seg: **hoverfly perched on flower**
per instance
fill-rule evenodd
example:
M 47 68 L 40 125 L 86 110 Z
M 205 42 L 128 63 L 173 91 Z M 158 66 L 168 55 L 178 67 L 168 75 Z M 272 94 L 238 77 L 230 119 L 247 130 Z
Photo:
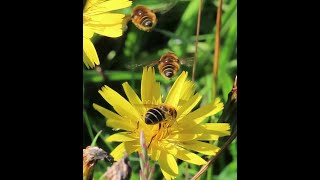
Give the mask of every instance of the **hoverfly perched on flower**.
M 142 104 L 147 108 L 149 108 L 145 114 L 144 116 L 144 120 L 145 124 L 150 125 L 159 125 L 158 132 L 162 127 L 167 130 L 163 133 L 168 133 L 168 128 L 175 122 L 177 115 L 177 113 L 176 108 L 171 105 L 164 103 L 157 105 L 146 104 Z M 153 140 L 157 135 L 156 133 L 151 139 L 149 144 L 148 147 L 148 149 Z M 136 125 L 139 126 L 139 124 Z
M 132 68 L 136 68 L 140 66 L 151 66 L 158 65 L 158 69 L 160 73 L 164 78 L 169 79 L 170 79 L 175 76 L 180 69 L 181 64 L 182 65 L 191 66 L 193 65 L 194 57 L 184 58 L 178 58 L 176 54 L 172 52 L 167 52 L 160 57 L 160 59 L 147 62 L 146 62 L 142 64 L 135 64 L 130 67 Z
M 172 106 L 168 104 L 163 104 L 165 103 L 158 105 L 154 105 L 154 107 L 149 109 L 146 113 L 145 118 L 145 123 L 148 124 L 152 125 L 157 124 L 166 120 L 173 120 L 176 118 L 177 114 L 177 113 L 176 109 Z

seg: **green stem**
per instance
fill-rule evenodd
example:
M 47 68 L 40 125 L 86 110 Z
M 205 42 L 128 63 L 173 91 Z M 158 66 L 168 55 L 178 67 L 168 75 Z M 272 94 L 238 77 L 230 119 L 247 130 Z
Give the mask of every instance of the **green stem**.
M 191 180 L 195 180 L 201 176 L 209 167 L 212 163 L 213 164 L 216 160 L 226 148 L 227 146 L 231 144 L 231 143 L 237 136 L 237 129 L 231 136 L 228 140 L 221 148 L 212 159 L 209 160 L 208 163 L 203 166 L 200 170 Z
M 85 121 L 87 127 L 91 140 L 92 142 L 94 138 L 94 137 L 91 125 L 89 120 L 88 115 L 85 109 L 83 111 L 84 122 Z

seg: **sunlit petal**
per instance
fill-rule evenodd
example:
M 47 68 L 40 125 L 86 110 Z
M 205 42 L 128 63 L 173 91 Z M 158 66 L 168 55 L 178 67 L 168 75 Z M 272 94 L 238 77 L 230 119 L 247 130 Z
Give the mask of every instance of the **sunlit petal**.
M 210 155 L 215 155 L 217 151 L 218 152 L 220 148 L 212 144 L 210 144 L 198 141 L 186 141 L 178 144 L 185 149 L 188 149 L 199 152 L 203 154 Z
M 175 107 L 177 106 L 180 98 L 182 89 L 188 74 L 187 72 L 183 71 L 179 77 L 177 79 L 170 90 L 165 101 L 165 103 L 169 104 Z
M 93 68 L 95 64 L 98 65 L 100 64 L 98 56 L 95 48 L 93 44 L 90 39 L 86 38 L 83 38 L 83 50 L 85 57 L 83 59 L 85 63 L 86 64 L 91 68 Z
M 120 133 L 114 134 L 106 138 L 106 141 L 109 142 L 122 142 L 131 141 L 137 139 L 133 136 L 135 135 L 132 135 L 126 132 L 122 132 Z
M 172 176 L 176 176 L 178 173 L 178 168 L 175 158 L 174 160 L 174 156 L 170 154 L 165 152 L 166 151 L 162 151 L 160 155 L 159 162 L 159 163 L 161 170 L 165 171 L 167 173 Z

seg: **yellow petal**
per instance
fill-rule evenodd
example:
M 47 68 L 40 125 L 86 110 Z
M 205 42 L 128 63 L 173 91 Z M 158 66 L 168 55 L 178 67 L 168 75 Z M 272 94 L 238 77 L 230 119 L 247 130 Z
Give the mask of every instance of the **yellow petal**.
M 124 155 L 126 151 L 125 148 L 124 143 L 122 143 L 118 145 L 110 154 L 114 159 L 116 161 L 120 160 Z
M 203 135 L 201 134 L 203 133 L 195 134 L 185 134 L 179 133 L 181 134 L 173 134 L 169 135 L 166 139 L 172 141 L 181 142 L 193 140 Z
M 90 20 L 86 22 L 86 25 L 91 27 L 106 27 L 112 25 L 122 24 L 123 19 L 125 16 L 124 14 L 106 13 L 102 13 L 104 14 L 90 15 L 89 14 Z
M 85 6 L 84 11 L 86 11 L 92 7 L 93 7 L 94 4 L 97 4 L 102 2 L 105 0 L 87 0 Z
M 179 77 L 177 79 L 170 90 L 165 101 L 165 103 L 169 104 L 175 107 L 177 107 L 179 100 L 181 96 L 181 92 L 183 88 L 183 86 L 187 77 L 188 73 L 185 71 L 183 71 Z
M 138 141 L 132 141 L 128 142 L 124 142 L 118 145 L 110 154 L 114 159 L 116 161 L 121 160 L 119 159 L 123 158 L 124 154 L 127 153 L 128 153 L 128 155 L 137 150 L 139 146 Z
M 197 155 L 189 151 L 185 150 L 181 148 L 182 149 L 178 149 L 178 151 L 176 155 L 175 155 L 177 158 L 190 163 L 198 165 L 202 165 L 207 163 L 204 159 Z
M 175 176 L 172 176 L 162 169 L 160 167 L 162 174 L 163 172 L 164 177 L 166 180 L 170 180 L 175 178 Z
M 124 90 L 126 94 L 129 101 L 138 112 L 140 115 L 144 115 L 146 112 L 146 110 L 142 103 L 142 102 L 138 96 L 128 83 L 129 82 L 126 82 L 122 84 Z
M 83 61 L 86 67 L 89 69 L 94 67 L 94 65 L 85 53 L 83 50 Z
M 139 139 L 135 139 L 137 140 L 124 142 L 124 145 L 127 153 L 130 154 L 136 151 L 138 151 L 138 150 L 140 147 L 140 143 Z
M 207 133 L 203 134 L 200 136 L 194 139 L 197 140 L 199 140 L 208 141 L 206 140 L 210 141 L 214 141 L 219 139 L 219 135 L 214 134 L 210 134 Z
M 138 122 L 134 122 L 129 119 L 126 119 L 98 105 L 94 103 L 93 104 L 93 108 L 99 112 L 108 119 L 107 121 L 107 125 L 114 128 L 117 128 L 130 131 L 130 130 L 134 130 L 132 129 L 136 128 L 136 123 Z
M 128 118 L 134 122 L 137 123 L 138 119 L 142 118 L 141 117 L 139 114 L 131 104 L 125 99 L 115 91 L 106 85 L 103 88 L 102 86 L 102 90 L 99 90 L 99 92 L 104 99 L 111 105 L 113 106 L 113 107 L 122 117 L 127 118 Z
M 146 108 L 145 107 L 142 103 L 140 99 L 128 83 L 129 82 L 126 82 L 122 84 L 123 87 L 129 101 L 136 110 L 142 117 L 144 116 L 146 112 Z M 151 126 L 146 124 L 145 125 L 144 119 L 140 118 L 139 121 L 139 127 L 147 131 L 149 131 L 145 133 L 147 133 L 151 130 L 152 129 L 147 126 Z
M 153 94 L 153 99 L 155 100 L 156 104 L 160 104 L 162 103 L 161 94 L 160 88 L 160 84 L 159 82 L 155 82 L 152 87 L 154 88 L 152 88 Z
M 180 118 L 183 118 L 179 116 L 184 116 L 190 112 L 198 103 L 201 100 L 202 96 L 198 93 L 193 96 L 184 104 L 183 105 L 182 107 L 178 108 L 177 119 L 178 122 Z
M 205 128 L 209 133 L 219 135 L 221 137 L 230 135 L 230 124 L 228 123 L 207 123 L 203 125 L 200 125 Z
M 181 102 L 181 100 L 188 101 L 192 95 L 193 95 L 195 91 L 195 87 L 193 82 L 188 80 L 187 82 L 186 80 L 183 86 L 183 90 L 182 88 L 181 95 L 182 93 L 180 100 Z
M 106 141 L 109 142 L 119 142 L 132 141 L 138 139 L 136 138 L 132 135 L 127 132 L 119 132 L 121 133 L 114 134 L 106 138 Z
M 181 128 L 186 129 L 190 128 L 196 124 L 198 124 L 202 122 L 206 117 L 211 116 L 217 113 L 223 109 L 223 103 L 215 101 L 202 107 L 188 114 L 178 121 L 180 125 Z
M 102 36 L 105 36 L 114 38 L 122 36 L 123 31 L 122 28 L 122 24 L 118 24 L 116 25 L 112 25 L 98 28 L 94 29 L 94 32 Z
M 83 38 L 83 49 L 85 56 L 84 55 L 83 59 L 86 65 L 87 63 L 91 69 L 92 68 L 94 67 L 94 64 L 98 65 L 100 64 L 98 56 L 94 46 L 90 39 L 86 38 Z
M 203 154 L 210 155 L 214 155 L 218 152 L 220 148 L 212 144 L 210 144 L 198 141 L 185 141 L 187 142 L 179 143 L 180 147 L 181 146 L 186 149 L 187 149 L 199 152 Z
M 94 34 L 94 33 L 89 27 L 85 26 L 83 26 L 83 37 L 88 38 L 86 39 L 90 39 Z
M 205 129 L 203 126 L 193 123 L 192 128 L 185 129 L 181 129 L 177 131 L 172 132 L 167 138 L 168 140 L 175 141 L 179 141 L 181 142 L 193 140 L 218 140 L 220 136 L 220 134 L 216 134 L 214 133 L 210 130 Z
M 159 104 L 161 103 L 160 84 L 156 82 L 155 77 L 155 71 L 153 67 L 144 67 L 143 70 L 142 78 L 141 83 L 141 95 L 142 103 L 145 104 Z
M 160 167 L 162 171 L 164 171 L 170 175 L 173 176 L 177 176 L 178 174 L 178 167 L 175 159 L 174 156 L 164 151 L 161 151 L 160 157 L 158 162 L 159 162 Z
M 158 147 L 153 144 L 155 143 L 152 143 L 150 147 L 151 153 L 150 151 L 151 155 L 151 159 L 155 161 L 157 161 L 159 159 L 161 151 L 157 148 Z
M 175 145 L 175 144 L 170 143 L 168 144 L 167 144 L 163 147 L 159 147 L 162 148 L 163 148 L 161 152 L 166 151 L 168 152 L 179 159 L 180 159 L 187 162 L 198 165 L 202 165 L 207 163 L 206 161 L 199 156 L 191 152 L 180 147 Z
M 117 119 L 108 119 L 106 123 L 107 125 L 108 126 L 116 129 L 120 129 L 128 131 L 131 131 L 138 128 L 137 126 L 138 126 L 137 122 L 135 123 L 134 123 L 131 121 L 129 121 L 129 124 L 127 120 L 124 120 L 120 121 Z
M 132 5 L 132 2 L 127 0 L 110 0 L 100 3 L 95 3 L 92 7 L 91 5 L 90 11 L 108 12 L 111 11 L 121 9 L 128 7 Z

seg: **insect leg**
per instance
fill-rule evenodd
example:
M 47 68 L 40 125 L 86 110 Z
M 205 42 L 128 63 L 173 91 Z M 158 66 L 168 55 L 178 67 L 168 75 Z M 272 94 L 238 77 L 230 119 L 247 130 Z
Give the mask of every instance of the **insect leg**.
M 152 137 L 150 142 L 147 148 L 149 148 L 151 144 L 153 139 L 157 134 Z

